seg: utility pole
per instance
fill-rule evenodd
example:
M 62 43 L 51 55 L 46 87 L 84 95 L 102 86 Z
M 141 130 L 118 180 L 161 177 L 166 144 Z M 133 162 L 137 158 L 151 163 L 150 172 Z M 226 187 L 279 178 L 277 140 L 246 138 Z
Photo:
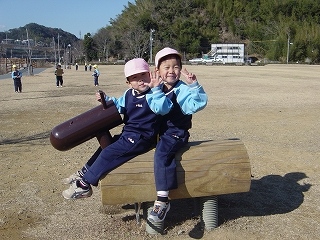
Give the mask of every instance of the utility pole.
M 32 66 L 30 65 L 32 64 L 31 60 L 32 54 L 30 44 L 28 32 L 28 29 L 26 29 L 27 38 L 28 44 L 28 75 L 31 75 L 32 73 L 30 70 Z
M 57 65 L 56 52 L 55 42 L 55 38 L 53 36 L 53 44 L 54 52 L 55 66 Z
M 58 64 L 60 64 L 60 49 L 59 42 L 60 36 L 58 32 Z

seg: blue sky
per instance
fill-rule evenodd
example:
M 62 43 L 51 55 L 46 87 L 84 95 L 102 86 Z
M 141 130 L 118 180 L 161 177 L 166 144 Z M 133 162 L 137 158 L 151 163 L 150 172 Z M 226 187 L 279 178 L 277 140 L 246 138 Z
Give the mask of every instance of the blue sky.
M 51 1 L 47 0 L 29 0 L 25 1 L 17 0 L 0 0 L 0 33 L 10 29 L 22 27 L 29 23 L 36 23 L 47 27 L 58 28 L 71 33 L 80 38 L 80 31 L 81 33 L 81 39 L 87 33 L 95 34 L 99 29 L 108 25 L 111 18 L 114 18 L 122 13 L 124 6 L 128 6 L 128 2 L 135 3 L 135 0 L 65 0 L 55 0 Z

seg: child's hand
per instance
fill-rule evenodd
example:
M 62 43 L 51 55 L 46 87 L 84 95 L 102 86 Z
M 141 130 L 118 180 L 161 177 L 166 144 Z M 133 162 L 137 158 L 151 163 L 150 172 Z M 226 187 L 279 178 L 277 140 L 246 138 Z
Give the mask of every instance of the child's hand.
M 96 100 L 100 102 L 101 102 L 101 92 L 103 95 L 105 99 L 105 95 L 106 96 L 104 92 L 100 90 L 98 90 L 95 95 L 96 95 Z
M 159 86 L 162 82 L 162 78 L 159 76 L 159 72 L 157 71 L 155 71 L 154 75 L 151 71 L 150 74 L 150 80 L 151 80 L 149 84 L 147 85 L 151 88 Z
M 182 75 L 184 75 L 186 79 L 186 81 L 188 84 L 192 84 L 193 82 L 197 81 L 197 79 L 195 75 L 196 74 L 190 73 L 185 69 L 187 68 L 183 68 L 181 71 Z

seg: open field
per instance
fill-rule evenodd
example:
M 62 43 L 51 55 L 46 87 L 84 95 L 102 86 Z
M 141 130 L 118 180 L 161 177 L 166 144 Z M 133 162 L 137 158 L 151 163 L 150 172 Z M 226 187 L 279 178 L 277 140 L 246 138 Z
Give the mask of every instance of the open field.
M 61 184 L 61 179 L 69 175 L 80 168 L 97 148 L 98 142 L 94 139 L 63 153 L 51 147 L 49 136 L 51 129 L 62 122 L 88 110 L 99 104 L 95 99 L 95 92 L 98 88 L 93 86 L 93 79 L 90 72 L 85 72 L 82 65 L 77 72 L 73 69 L 65 69 L 64 88 L 56 88 L 53 67 L 37 75 L 22 77 L 23 93 L 14 93 L 12 79 L 0 80 L 0 166 L 0 239 L 154 239 L 291 239 L 320 239 L 320 139 L 320 129 L 319 125 L 320 113 L 320 66 L 284 65 L 268 65 L 264 66 L 187 66 L 188 71 L 195 73 L 208 94 L 209 98 L 208 107 L 193 116 L 192 140 L 240 138 L 247 147 L 252 169 L 252 182 L 251 191 L 247 193 L 219 196 L 219 228 L 209 232 L 198 230 L 199 218 L 184 210 L 188 208 L 189 200 L 173 201 L 171 209 L 167 216 L 165 226 L 167 231 L 166 235 L 150 236 L 145 231 L 145 222 L 140 227 L 136 225 L 134 211 L 130 206 L 101 206 L 99 189 L 95 188 L 92 198 L 73 201 L 65 200 L 60 193 L 67 187 Z M 119 97 L 126 88 L 122 66 L 100 66 L 101 75 L 99 88 L 111 96 Z M 117 134 L 120 130 L 120 126 L 111 131 Z

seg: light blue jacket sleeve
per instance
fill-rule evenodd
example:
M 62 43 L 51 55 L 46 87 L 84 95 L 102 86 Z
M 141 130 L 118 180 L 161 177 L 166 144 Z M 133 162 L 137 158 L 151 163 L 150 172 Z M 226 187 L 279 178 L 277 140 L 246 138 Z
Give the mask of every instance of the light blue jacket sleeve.
M 164 115 L 170 112 L 170 111 L 173 106 L 173 105 L 170 99 L 166 97 L 166 96 L 162 91 L 160 87 L 159 86 L 157 87 L 152 88 L 150 92 L 146 94 L 146 100 L 151 110 L 155 113 L 160 115 Z
M 105 98 L 106 101 L 108 101 L 112 100 L 114 103 L 117 109 L 120 114 L 124 114 L 125 110 L 125 97 L 126 93 L 129 89 L 119 98 L 111 97 L 110 97 L 106 95 Z
M 183 113 L 187 115 L 190 115 L 195 113 L 201 110 L 207 105 L 208 98 L 203 88 L 199 83 L 200 82 L 196 81 L 192 84 L 188 85 L 182 81 L 180 81 L 180 85 L 177 87 L 175 89 L 177 97 L 177 101 L 180 106 Z
M 15 71 L 12 71 L 11 75 L 13 79 L 17 77 L 21 77 L 20 78 L 22 77 L 22 73 L 19 71 L 18 70 L 18 75 L 14 76 Z

